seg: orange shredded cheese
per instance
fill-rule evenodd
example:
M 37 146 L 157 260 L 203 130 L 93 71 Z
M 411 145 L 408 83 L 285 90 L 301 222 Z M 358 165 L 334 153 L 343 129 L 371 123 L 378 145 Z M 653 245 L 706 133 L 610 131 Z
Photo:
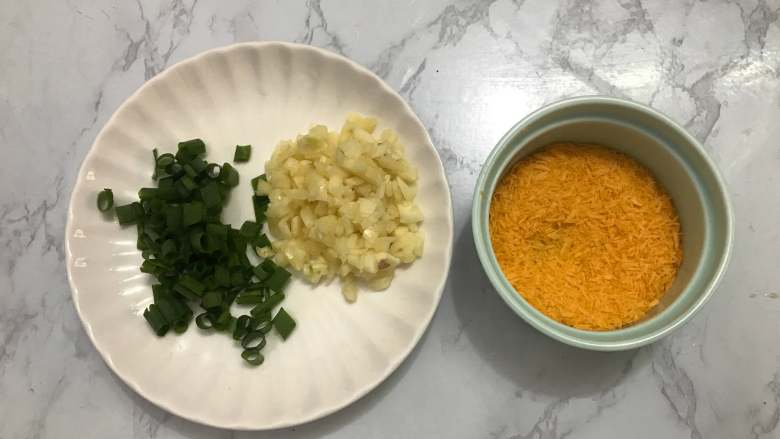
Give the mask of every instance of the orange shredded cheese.
M 609 330 L 623 327 L 639 320 L 655 306 L 674 280 L 682 258 L 679 221 L 671 200 L 647 169 L 626 155 L 602 146 L 582 144 L 553 144 L 519 162 L 499 181 L 491 202 L 489 226 L 492 245 L 501 269 L 514 288 L 534 307 L 551 318 L 573 327 L 590 330 Z

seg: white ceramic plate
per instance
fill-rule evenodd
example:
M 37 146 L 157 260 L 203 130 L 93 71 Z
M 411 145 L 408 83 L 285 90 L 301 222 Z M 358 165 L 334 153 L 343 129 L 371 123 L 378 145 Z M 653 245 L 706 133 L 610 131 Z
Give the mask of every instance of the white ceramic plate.
M 134 390 L 162 408 L 192 421 L 232 429 L 269 429 L 291 426 L 316 419 L 349 405 L 383 381 L 411 351 L 427 327 L 440 300 L 450 263 L 453 237 L 451 201 L 442 165 L 423 125 L 400 96 L 369 71 L 342 57 L 309 46 L 281 43 L 249 43 L 210 51 L 175 65 L 145 84 L 118 109 L 97 137 L 81 168 L 70 203 L 66 240 L 68 272 L 74 303 L 89 336 L 111 369 Z M 249 179 L 261 173 L 275 143 L 305 131 L 314 122 L 338 128 L 350 110 L 378 117 L 381 126 L 395 129 L 407 147 L 407 158 L 420 169 L 418 202 L 424 213 L 425 256 L 398 274 L 387 292 L 361 294 L 355 304 L 346 304 L 336 282 L 314 288 L 297 279 L 292 280 L 284 306 L 299 321 L 295 334 L 283 344 L 274 333 L 265 349 L 266 361 L 259 369 L 245 366 L 232 339 L 221 334 L 204 334 L 193 324 L 185 334 L 155 337 L 140 314 L 151 301 L 150 277 L 139 272 L 140 254 L 135 247 L 135 227 L 123 228 L 96 210 L 96 195 L 102 188 L 112 188 L 118 205 L 136 199 L 138 188 L 151 185 L 152 147 L 172 152 L 178 141 L 196 137 L 206 140 L 208 161 L 231 161 L 235 144 L 253 144 L 251 163 L 236 165 L 242 177 L 222 218 L 236 226 L 252 216 Z

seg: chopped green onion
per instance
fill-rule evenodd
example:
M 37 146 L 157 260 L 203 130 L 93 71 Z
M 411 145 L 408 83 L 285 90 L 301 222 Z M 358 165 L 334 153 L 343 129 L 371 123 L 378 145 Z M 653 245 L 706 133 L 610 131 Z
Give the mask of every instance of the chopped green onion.
M 158 170 L 157 166 L 158 160 L 158 152 L 157 148 L 153 148 L 154 169 L 153 171 L 152 178 L 153 180 L 157 180 L 158 176 Z
M 271 321 L 272 319 L 272 314 L 271 310 L 266 310 L 261 312 L 257 312 L 257 310 L 253 315 L 250 310 L 250 315 L 254 318 L 260 322 Z
M 220 165 L 215 163 L 210 163 L 206 168 L 206 175 L 211 179 L 218 179 L 221 173 L 221 167 Z
M 183 165 L 183 168 L 186 174 L 191 178 L 195 178 L 198 174 L 196 170 L 194 169 L 190 163 Z
M 205 287 L 201 282 L 189 275 L 183 275 L 179 277 L 179 281 L 174 286 L 174 290 L 191 300 L 198 300 L 203 294 Z
M 156 162 L 157 166 L 161 168 L 166 168 L 172 164 L 174 163 L 175 159 L 174 155 L 170 153 L 165 153 L 156 158 Z
M 251 180 L 251 185 L 253 192 L 257 193 L 256 192 L 258 188 L 257 185 L 260 180 L 267 181 L 266 175 L 265 174 L 261 174 Z
M 284 293 L 280 292 L 270 296 L 264 303 L 259 304 L 250 311 L 251 315 L 256 317 L 272 310 L 272 309 L 283 301 L 285 297 Z
M 237 296 L 236 303 L 242 305 L 255 305 L 259 304 L 263 302 L 263 295 L 260 293 L 245 293 Z
M 229 187 L 234 187 L 238 185 L 239 181 L 239 175 L 233 166 L 228 163 L 223 163 L 220 174 L 220 181 Z
M 182 222 L 185 227 L 202 222 L 204 219 L 205 211 L 203 203 L 197 201 L 193 201 L 193 202 L 182 205 Z
M 178 147 L 179 151 L 185 151 L 187 155 L 191 156 L 193 158 L 205 153 L 205 143 L 201 139 L 198 138 L 178 143 Z
M 265 247 L 270 247 L 271 243 L 268 237 L 264 234 L 261 234 L 255 238 L 252 242 L 252 244 L 256 247 L 260 248 Z
M 269 202 L 268 196 L 258 196 L 256 195 L 252 197 L 253 201 L 253 208 L 256 222 L 261 223 L 265 222 L 266 218 L 266 212 Z
M 195 171 L 197 175 L 199 175 L 205 171 L 206 171 L 208 167 L 208 163 L 204 160 L 200 159 L 195 159 L 191 161 L 190 160 L 189 166 Z
M 203 284 L 196 279 L 190 276 L 186 275 L 182 275 L 179 279 L 179 283 L 185 286 L 189 289 L 199 294 L 203 292 L 204 288 Z
M 231 269 L 235 269 L 235 268 L 240 266 L 240 260 L 237 254 L 236 253 L 232 253 L 228 255 L 227 263 L 227 267 Z
M 173 330 L 178 334 L 184 333 L 187 329 L 192 319 L 192 315 L 193 315 L 192 311 L 189 311 L 184 318 L 174 323 Z
M 151 200 L 157 198 L 159 195 L 159 189 L 157 188 L 141 188 L 138 193 L 139 199 L 142 201 Z
M 296 327 L 296 323 L 288 313 L 287 313 L 282 306 L 279 310 L 273 320 L 273 324 L 275 328 L 282 338 L 286 340 Z
M 212 253 L 217 251 L 224 247 L 224 242 L 220 242 L 220 240 L 212 235 L 207 233 L 203 238 L 202 243 L 203 251 L 207 253 Z
M 154 172 L 153 177 L 155 180 L 159 180 L 171 176 L 167 171 L 168 167 L 174 163 L 175 159 L 174 155 L 169 153 L 165 153 L 156 157 L 156 163 Z M 153 151 L 156 152 L 156 149 Z
M 98 209 L 102 212 L 106 212 L 110 210 L 113 206 L 113 193 L 111 189 L 105 188 L 98 194 L 97 199 L 97 205 Z
M 229 328 L 234 319 L 230 313 L 228 309 L 224 309 L 222 312 L 214 322 L 214 328 L 219 331 L 223 331 Z
M 208 312 L 204 312 L 197 316 L 195 320 L 197 326 L 201 329 L 209 329 L 213 328 L 213 322 Z
M 266 334 L 272 330 L 273 326 L 273 321 L 271 318 L 271 313 L 269 312 L 258 317 L 253 317 L 253 321 L 254 329 L 258 330 Z
M 176 243 L 174 239 L 166 239 L 162 244 L 160 252 L 163 257 L 166 258 L 174 256 L 177 250 Z
M 179 205 L 168 205 L 165 211 L 166 227 L 171 231 L 176 230 L 180 228 L 182 224 L 182 207 Z
M 204 234 L 202 230 L 191 230 L 189 235 L 191 247 L 198 252 L 205 252 L 204 246 L 205 240 L 206 235 Z
M 253 268 L 253 272 L 255 276 L 259 281 L 263 281 L 269 277 L 272 273 L 265 270 L 262 265 L 258 265 L 254 267 Z
M 235 300 L 235 299 L 237 295 L 240 291 L 240 289 L 236 288 L 234 288 L 227 291 L 224 296 L 225 296 L 223 302 L 223 306 L 229 308 Z
M 258 236 L 262 229 L 261 226 L 254 222 L 250 221 L 245 221 L 241 227 L 240 232 L 241 236 L 249 240 L 254 238 Z
M 288 281 L 291 275 L 288 271 L 281 267 L 277 267 L 275 271 L 274 271 L 269 278 L 265 280 L 265 285 L 272 290 L 280 294 L 284 287 Z
M 193 179 L 189 176 L 184 175 L 179 181 L 184 188 L 185 190 L 181 192 L 185 196 L 190 195 L 188 194 L 198 188 L 198 186 Z
M 240 287 L 246 284 L 247 280 L 246 276 L 244 274 L 241 269 L 237 269 L 231 272 L 231 286 L 236 287 Z
M 192 311 L 188 305 L 182 301 L 175 298 L 171 295 L 169 299 L 171 304 L 175 308 L 178 315 L 178 321 L 182 321 L 184 320 L 188 321 L 192 316 Z
M 247 315 L 243 315 L 238 317 L 233 333 L 234 340 L 240 340 L 250 331 L 251 317 Z
M 249 293 L 258 294 L 262 294 L 265 296 L 264 301 L 270 294 L 270 290 L 264 286 L 261 282 L 253 282 L 246 285 L 245 290 L 240 294 L 251 294 Z
M 275 272 L 279 266 L 270 259 L 265 259 L 260 265 L 266 272 L 271 273 Z
M 218 187 L 216 183 L 212 181 L 201 187 L 200 192 L 201 198 L 207 208 L 211 208 L 217 206 L 221 206 L 222 202 L 222 198 L 219 191 Z
M 245 348 L 242 354 L 249 364 L 261 364 L 264 360 L 259 351 L 265 344 L 265 336 L 275 325 L 275 319 L 282 325 L 283 317 L 272 318 L 272 311 L 285 299 L 281 290 L 290 277 L 289 273 L 268 259 L 256 266 L 252 265 L 247 253 L 249 244 L 255 249 L 270 246 L 270 240 L 262 231 L 269 200 L 267 196 L 252 195 L 255 221 L 248 221 L 238 230 L 222 222 L 221 214 L 231 191 L 239 182 L 239 172 L 230 164 L 209 163 L 200 157 L 205 151 L 205 144 L 199 138 L 179 143 L 177 154 L 153 152 L 154 163 L 153 176 L 157 186 L 138 189 L 139 201 L 115 208 L 117 219 L 122 225 L 136 224 L 137 234 L 136 245 L 143 259 L 140 270 L 153 276 L 152 302 L 142 314 L 155 333 L 161 336 L 172 330 L 179 334 L 185 332 L 194 316 L 191 301 L 205 309 L 193 319 L 199 328 L 228 332 L 235 340 L 241 340 Z M 98 210 L 108 211 L 113 208 L 113 193 L 107 189 L 97 195 Z M 249 314 L 234 318 L 229 310 L 234 302 L 243 305 L 255 305 Z M 251 146 L 238 147 L 236 161 L 247 160 L 251 157 Z M 265 180 L 265 176 L 259 176 L 251 181 L 255 194 L 259 180 Z
M 181 177 L 184 172 L 182 165 L 178 163 L 174 162 L 171 163 L 171 164 L 167 166 L 165 170 L 167 174 L 175 178 L 177 178 Z
M 153 294 L 153 298 L 154 302 L 158 302 L 163 297 L 168 295 L 168 289 L 165 285 L 161 284 L 153 284 L 152 287 Z
M 215 267 L 214 274 L 214 280 L 217 286 L 226 287 L 230 286 L 231 282 L 231 276 L 229 270 L 225 266 L 219 265 Z
M 147 321 L 154 331 L 156 335 L 160 336 L 164 336 L 167 332 L 169 330 L 170 326 L 159 309 L 157 305 L 152 304 L 144 311 L 143 316 Z
M 163 298 L 155 303 L 163 316 L 168 323 L 172 324 L 179 320 L 180 315 L 179 312 L 181 311 L 174 307 L 173 303 L 167 299 Z
M 235 149 L 234 158 L 234 162 L 244 162 L 249 161 L 251 153 L 251 145 L 236 145 Z
M 228 236 L 230 247 L 236 252 L 233 254 L 238 255 L 246 252 L 247 240 L 241 235 L 240 231 L 231 229 Z
M 176 284 L 173 288 L 175 292 L 179 293 L 180 295 L 189 300 L 195 301 L 200 299 L 200 296 L 199 296 L 190 290 L 187 289 L 178 284 Z M 152 274 L 156 274 L 154 273 L 149 273 Z
M 261 365 L 264 361 L 264 356 L 261 354 L 259 349 L 245 349 L 241 355 L 244 360 L 249 364 L 253 366 L 257 366 Z
M 206 227 L 206 233 L 213 236 L 217 237 L 221 240 L 226 241 L 229 233 L 230 227 L 223 224 L 208 223 Z
M 251 331 L 246 334 L 241 340 L 241 344 L 244 349 L 261 349 L 265 346 L 266 342 L 265 338 L 265 334 L 260 331 Z
M 162 200 L 168 201 L 172 201 L 178 199 L 178 194 L 174 186 L 173 180 L 172 176 L 171 178 L 166 177 L 159 180 L 158 187 L 158 198 Z
M 123 225 L 133 224 L 137 222 L 140 217 L 138 207 L 140 207 L 140 203 L 135 202 L 125 205 L 121 206 L 117 206 L 115 210 L 117 218 L 120 224 Z
M 220 306 L 222 305 L 222 301 L 223 299 L 222 294 L 216 291 L 212 291 L 204 294 L 201 303 L 202 307 L 208 309 Z

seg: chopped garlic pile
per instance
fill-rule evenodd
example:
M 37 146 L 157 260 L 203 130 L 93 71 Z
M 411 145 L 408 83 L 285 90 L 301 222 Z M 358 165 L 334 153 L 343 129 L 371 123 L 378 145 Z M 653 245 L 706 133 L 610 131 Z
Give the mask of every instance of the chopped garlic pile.
M 270 196 L 270 204 L 266 213 L 271 232 L 274 236 L 273 257 L 277 264 L 297 270 L 310 282 L 315 283 L 338 276 L 341 280 L 344 297 L 351 302 L 357 299 L 357 282 L 361 281 L 374 291 L 388 288 L 398 264 L 413 262 L 422 255 L 424 238 L 418 227 L 423 219 L 421 210 L 415 203 L 417 170 L 404 159 L 404 150 L 395 131 L 385 129 L 377 139 L 374 135 L 377 120 L 350 113 L 340 132 L 331 132 L 323 125 L 315 126 L 295 140 L 280 142 L 266 166 L 267 181 L 258 182 L 257 194 Z

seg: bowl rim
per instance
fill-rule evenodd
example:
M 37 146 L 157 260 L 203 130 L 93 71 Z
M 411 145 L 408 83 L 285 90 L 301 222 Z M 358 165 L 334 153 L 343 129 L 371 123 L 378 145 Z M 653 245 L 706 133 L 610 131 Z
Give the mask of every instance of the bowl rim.
M 483 164 L 475 186 L 472 202 L 472 232 L 478 256 L 483 269 L 495 290 L 508 306 L 526 322 L 544 334 L 563 343 L 580 348 L 601 351 L 619 351 L 637 348 L 659 340 L 687 322 L 710 298 L 722 279 L 731 258 L 734 230 L 734 215 L 725 182 L 719 170 L 700 143 L 682 127 L 664 114 L 648 106 L 624 99 L 606 96 L 589 95 L 561 99 L 541 107 L 524 117 L 507 131 L 498 141 Z M 485 193 L 488 179 L 498 165 L 498 176 L 509 163 L 499 163 L 499 156 L 508 149 L 520 150 L 513 140 L 522 135 L 524 129 L 540 118 L 567 108 L 579 106 L 585 104 L 594 104 L 624 108 L 642 113 L 658 121 L 682 137 L 689 148 L 701 158 L 707 169 L 714 177 L 715 184 L 711 192 L 722 201 L 723 209 L 720 215 L 725 221 L 725 245 L 723 253 L 718 256 L 714 273 L 707 281 L 694 303 L 672 321 L 643 335 L 629 336 L 617 341 L 604 341 L 592 340 L 587 336 L 595 334 L 620 334 L 631 329 L 631 327 L 608 331 L 591 331 L 574 328 L 559 322 L 543 314 L 529 303 L 511 285 L 497 265 L 489 238 L 487 209 L 483 211 L 482 197 L 493 195 Z

